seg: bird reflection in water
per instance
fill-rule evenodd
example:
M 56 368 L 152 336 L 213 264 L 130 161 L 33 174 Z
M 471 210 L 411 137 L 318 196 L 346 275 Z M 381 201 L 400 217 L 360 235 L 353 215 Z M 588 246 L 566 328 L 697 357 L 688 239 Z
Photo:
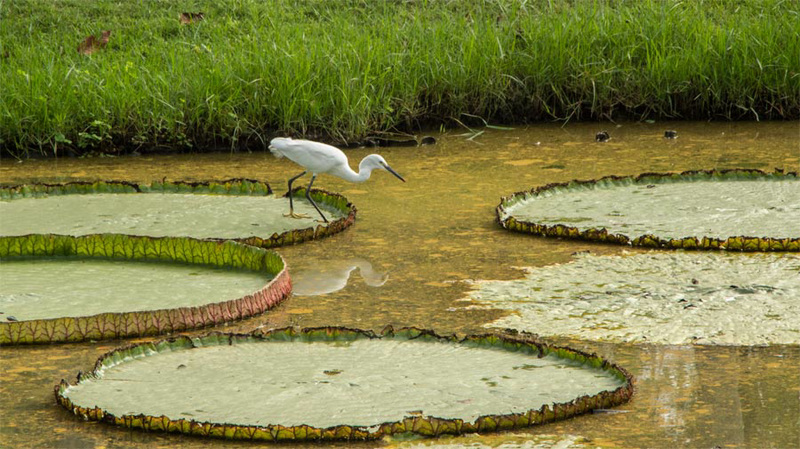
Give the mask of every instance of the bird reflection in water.
M 351 273 L 357 269 L 365 283 L 372 287 L 382 287 L 390 277 L 388 271 L 382 272 L 374 270 L 370 262 L 361 258 L 349 258 L 351 259 L 327 260 L 315 261 L 313 268 L 292 272 L 293 296 L 314 296 L 327 294 L 341 290 L 348 284 Z

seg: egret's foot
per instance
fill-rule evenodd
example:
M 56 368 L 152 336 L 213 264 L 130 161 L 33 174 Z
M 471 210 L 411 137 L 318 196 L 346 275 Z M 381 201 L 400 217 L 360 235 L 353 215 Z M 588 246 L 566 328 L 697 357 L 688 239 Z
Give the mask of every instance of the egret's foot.
M 289 213 L 284 214 L 285 217 L 288 217 L 298 219 L 307 218 L 311 218 L 310 216 L 306 214 L 303 214 L 291 212 Z

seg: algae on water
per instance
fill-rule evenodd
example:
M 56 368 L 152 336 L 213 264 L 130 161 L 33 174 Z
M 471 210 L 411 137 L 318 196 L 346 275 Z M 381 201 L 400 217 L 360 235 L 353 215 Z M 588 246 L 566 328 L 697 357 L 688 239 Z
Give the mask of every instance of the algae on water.
M 488 327 L 520 329 L 544 336 L 562 336 L 582 339 L 673 344 L 691 343 L 744 345 L 763 344 L 799 344 L 800 337 L 800 257 L 790 255 L 687 252 L 653 253 L 612 256 L 581 255 L 571 263 L 525 269 L 526 278 L 508 281 L 476 280 L 466 299 L 480 303 L 469 307 L 496 308 L 511 311 L 510 315 L 490 323 Z

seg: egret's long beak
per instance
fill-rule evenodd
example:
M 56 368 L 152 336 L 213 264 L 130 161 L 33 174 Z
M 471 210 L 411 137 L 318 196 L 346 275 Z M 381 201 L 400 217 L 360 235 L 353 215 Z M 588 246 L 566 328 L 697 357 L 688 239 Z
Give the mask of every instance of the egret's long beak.
M 395 171 L 389 166 L 385 164 L 384 163 L 384 168 L 389 172 L 395 176 L 399 179 L 404 182 L 406 182 L 404 178 Z

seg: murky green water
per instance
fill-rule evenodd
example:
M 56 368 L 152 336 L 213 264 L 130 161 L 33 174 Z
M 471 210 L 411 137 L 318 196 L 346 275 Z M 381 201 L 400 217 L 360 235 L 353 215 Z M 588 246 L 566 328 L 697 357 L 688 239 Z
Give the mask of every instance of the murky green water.
M 292 272 L 314 271 L 316 261 L 363 259 L 388 279 L 369 283 L 350 269 L 349 284 L 324 295 L 294 296 L 268 314 L 220 329 L 247 332 L 258 326 L 335 325 L 380 329 L 387 324 L 429 327 L 441 332 L 482 332 L 483 325 L 507 314 L 499 310 L 462 310 L 456 301 L 470 287 L 457 281 L 468 279 L 512 279 L 524 276 L 514 266 L 539 266 L 570 260 L 572 252 L 589 250 L 594 254 L 621 254 L 622 247 L 538 238 L 504 231 L 494 223 L 494 209 L 502 195 L 553 182 L 653 172 L 714 168 L 800 169 L 800 128 L 797 123 L 727 124 L 677 122 L 664 124 L 624 124 L 620 129 L 608 124 L 544 125 L 509 131 L 488 130 L 472 141 L 453 135 L 440 136 L 438 145 L 416 148 L 391 148 L 378 151 L 409 181 L 402 184 L 388 174 L 378 173 L 365 184 L 350 184 L 323 174 L 315 185 L 346 195 L 359 209 L 356 226 L 334 237 L 280 250 Z M 800 346 L 730 347 L 637 345 L 561 341 L 608 358 L 629 369 L 637 378 L 637 391 L 631 403 L 617 409 L 620 413 L 590 415 L 527 430 L 528 434 L 568 434 L 585 436 L 602 447 L 800 447 Z M 51 388 L 62 378 L 73 380 L 78 370 L 87 371 L 100 355 L 123 341 L 21 348 L 0 348 L 0 442 L 8 447 L 249 447 L 253 445 L 138 432 L 82 422 L 55 405 Z M 164 178 L 192 181 L 238 177 L 267 179 L 278 193 L 285 191 L 285 181 L 299 171 L 291 162 L 263 153 L 18 161 L 0 161 L 0 182 L 9 183 L 103 179 L 146 181 Z M 605 143 L 594 143 L 594 133 L 607 128 L 613 139 Z M 352 165 L 374 149 L 349 150 Z M 664 140 L 661 136 L 666 128 L 679 130 L 678 140 Z M 384 443 L 345 444 L 339 447 L 374 447 Z M 484 437 L 480 440 L 497 444 L 503 439 Z

